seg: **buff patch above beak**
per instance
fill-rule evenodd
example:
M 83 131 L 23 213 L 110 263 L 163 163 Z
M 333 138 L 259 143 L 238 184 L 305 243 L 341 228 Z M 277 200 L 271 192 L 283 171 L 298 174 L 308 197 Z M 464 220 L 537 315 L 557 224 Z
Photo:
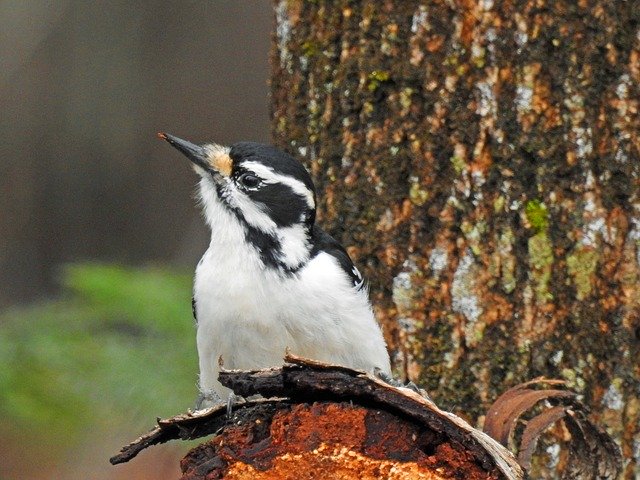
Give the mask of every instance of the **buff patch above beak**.
M 212 169 L 224 176 L 229 177 L 231 174 L 233 166 L 233 162 L 228 153 L 228 149 L 217 145 L 210 145 L 205 147 L 208 155 L 208 162 Z

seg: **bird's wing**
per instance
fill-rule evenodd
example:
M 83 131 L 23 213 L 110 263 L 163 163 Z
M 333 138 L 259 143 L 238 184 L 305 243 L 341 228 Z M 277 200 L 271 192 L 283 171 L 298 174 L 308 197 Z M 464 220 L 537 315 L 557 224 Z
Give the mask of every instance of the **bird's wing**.
M 337 260 L 339 265 L 352 281 L 353 287 L 357 290 L 364 288 L 365 283 L 364 279 L 341 244 L 328 234 L 318 227 L 314 225 L 312 237 L 313 242 L 312 257 L 323 251 L 332 256 Z

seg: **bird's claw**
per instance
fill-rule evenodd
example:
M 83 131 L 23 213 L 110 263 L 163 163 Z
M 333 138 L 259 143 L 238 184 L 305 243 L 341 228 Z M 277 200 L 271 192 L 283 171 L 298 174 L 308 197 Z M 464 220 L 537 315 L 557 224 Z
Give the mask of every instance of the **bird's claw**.
M 224 403 L 222 399 L 215 391 L 211 390 L 205 391 L 200 391 L 196 401 L 195 410 L 201 410 L 215 406 Z
M 226 403 L 215 391 L 201 391 L 197 397 L 195 409 L 198 410 L 202 410 L 211 407 L 225 405 L 227 418 L 232 416 L 234 406 L 245 401 L 243 397 L 236 395 L 232 392 L 227 398 Z
M 378 378 L 390 385 L 395 387 L 402 388 L 406 388 L 413 391 L 417 393 L 424 398 L 432 402 L 433 402 L 427 391 L 417 386 L 414 382 L 410 381 L 405 383 L 398 379 L 394 378 L 390 375 L 377 368 L 374 371 L 374 375 Z

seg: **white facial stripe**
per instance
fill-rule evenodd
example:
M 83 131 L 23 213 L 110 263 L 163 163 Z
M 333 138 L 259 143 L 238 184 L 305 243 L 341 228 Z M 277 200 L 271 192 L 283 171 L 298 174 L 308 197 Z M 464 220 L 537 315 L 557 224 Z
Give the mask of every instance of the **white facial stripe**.
M 244 193 L 233 187 L 232 186 L 231 195 L 232 201 L 235 207 L 239 209 L 247 223 L 265 233 L 274 234 L 276 230 L 276 224 L 266 212 L 257 204 L 253 201 Z
M 227 190 L 229 198 L 234 206 L 240 210 L 242 215 L 249 225 L 267 234 L 276 236 L 280 243 L 280 252 L 278 257 L 281 262 L 288 267 L 293 268 L 297 267 L 304 263 L 309 259 L 310 249 L 306 228 L 302 224 L 281 228 L 277 228 L 277 226 L 267 213 L 257 204 L 250 199 L 244 192 L 238 190 L 231 184 L 231 188 Z M 212 190 L 211 193 L 215 194 Z
M 309 247 L 307 233 L 303 225 L 296 225 L 279 229 L 278 235 L 281 245 L 281 251 L 280 260 L 289 267 L 296 267 L 309 259 Z
M 315 208 L 315 204 L 312 192 L 308 189 L 304 183 L 289 176 L 277 174 L 270 168 L 258 162 L 252 162 L 243 162 L 243 166 L 251 170 L 263 179 L 265 183 L 273 184 L 278 183 L 284 184 L 288 186 L 297 194 L 304 197 L 309 208 Z

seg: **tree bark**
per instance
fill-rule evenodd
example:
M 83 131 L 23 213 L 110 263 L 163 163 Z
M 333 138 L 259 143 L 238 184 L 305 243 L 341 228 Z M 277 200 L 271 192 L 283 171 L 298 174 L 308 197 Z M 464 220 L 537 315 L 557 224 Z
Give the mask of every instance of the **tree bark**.
M 620 444 L 626 460 L 624 479 L 640 477 L 640 121 L 640 10 L 636 2 L 610 2 L 602 0 L 434 1 L 324 1 L 276 0 L 276 27 L 272 50 L 273 141 L 305 162 L 313 174 L 319 194 L 319 222 L 344 243 L 370 282 L 371 294 L 398 372 L 425 387 L 441 407 L 472 415 L 475 422 L 506 387 L 540 375 L 563 378 L 593 408 L 592 420 L 606 428 Z M 562 465 L 551 443 L 544 463 Z M 540 478 L 554 474 L 541 466 Z

